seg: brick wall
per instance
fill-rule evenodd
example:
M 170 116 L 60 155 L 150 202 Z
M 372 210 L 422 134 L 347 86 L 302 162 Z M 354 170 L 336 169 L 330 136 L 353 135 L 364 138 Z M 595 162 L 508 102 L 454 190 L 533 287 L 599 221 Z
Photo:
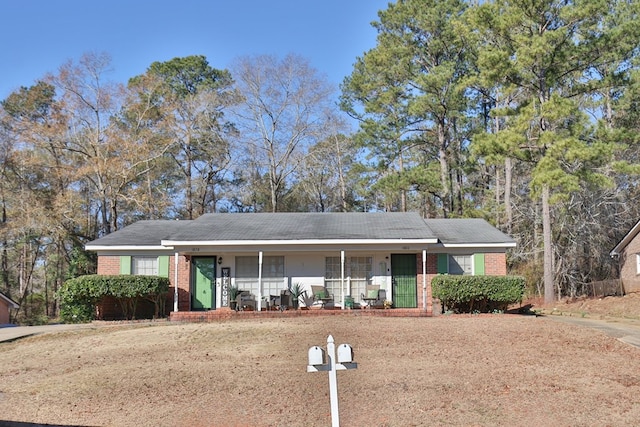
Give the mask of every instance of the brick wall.
M 10 319 L 10 316 L 9 307 L 5 300 L 0 299 L 0 325 L 4 324 L 8 324 Z
M 97 274 L 102 275 L 116 275 L 120 274 L 120 256 L 106 256 L 102 255 L 98 257 Z
M 640 292 L 640 276 L 637 271 L 636 259 L 636 255 L 640 253 L 640 233 L 626 246 L 620 256 L 620 277 L 622 281 L 625 293 Z
M 190 298 L 190 257 L 179 256 L 178 261 L 178 311 L 189 311 L 191 303 Z M 169 272 L 169 276 L 171 283 L 171 287 L 168 298 L 171 312 L 174 308 L 175 278 L 175 258 L 173 255 L 170 259 Z
M 501 276 L 507 274 L 506 259 L 506 253 L 485 253 L 485 275 L 494 275 Z

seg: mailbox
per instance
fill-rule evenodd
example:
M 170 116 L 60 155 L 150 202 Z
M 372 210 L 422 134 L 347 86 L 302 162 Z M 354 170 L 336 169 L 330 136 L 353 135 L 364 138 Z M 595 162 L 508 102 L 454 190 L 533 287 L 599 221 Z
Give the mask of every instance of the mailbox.
M 353 362 L 353 351 L 352 347 L 348 344 L 342 344 L 338 346 L 337 353 L 337 359 L 338 363 L 349 363 Z
M 325 350 L 318 346 L 314 346 L 309 348 L 308 355 L 308 364 L 312 366 L 325 365 L 326 363 L 326 357 Z

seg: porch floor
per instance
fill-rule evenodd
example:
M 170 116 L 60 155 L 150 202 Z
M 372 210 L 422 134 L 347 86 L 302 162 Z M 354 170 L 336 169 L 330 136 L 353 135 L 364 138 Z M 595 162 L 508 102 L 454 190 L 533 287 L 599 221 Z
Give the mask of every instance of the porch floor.
M 273 311 L 236 311 L 226 308 L 206 311 L 189 311 L 171 312 L 168 320 L 178 322 L 212 322 L 225 320 L 242 319 L 254 319 L 302 317 L 311 316 L 350 316 L 355 317 L 368 316 L 391 317 L 433 317 L 433 312 L 417 308 L 369 309 L 313 309 L 307 310 L 301 309 L 297 310 Z

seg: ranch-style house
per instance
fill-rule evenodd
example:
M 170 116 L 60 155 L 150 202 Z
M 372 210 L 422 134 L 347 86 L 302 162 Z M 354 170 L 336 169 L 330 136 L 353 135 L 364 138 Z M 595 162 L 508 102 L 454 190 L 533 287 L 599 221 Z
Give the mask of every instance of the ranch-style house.
M 427 315 L 432 314 L 431 279 L 435 274 L 506 275 L 506 250 L 515 247 L 515 241 L 482 219 L 424 219 L 416 213 L 218 213 L 204 215 L 194 220 L 148 220 L 140 221 L 87 244 L 85 248 L 98 253 L 98 274 L 160 275 L 170 278 L 174 312 L 219 310 L 230 307 L 229 290 L 233 287 L 244 291 L 255 303 L 253 308 L 258 311 L 268 309 L 271 297 L 295 285 L 301 285 L 311 295 L 318 289 L 324 289 L 326 301 L 314 301 L 314 308 L 330 301 L 326 306 L 337 309 L 367 307 L 372 288 L 383 290 L 385 300 L 395 308 L 421 309 Z

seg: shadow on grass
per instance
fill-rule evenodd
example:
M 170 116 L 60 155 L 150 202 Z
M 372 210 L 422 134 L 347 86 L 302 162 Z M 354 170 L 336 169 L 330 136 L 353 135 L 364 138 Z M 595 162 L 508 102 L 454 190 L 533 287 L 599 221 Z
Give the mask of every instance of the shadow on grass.
M 10 421 L 0 420 L 0 427 L 92 427 L 90 426 L 81 425 L 53 424 L 31 423 L 26 422 Z

